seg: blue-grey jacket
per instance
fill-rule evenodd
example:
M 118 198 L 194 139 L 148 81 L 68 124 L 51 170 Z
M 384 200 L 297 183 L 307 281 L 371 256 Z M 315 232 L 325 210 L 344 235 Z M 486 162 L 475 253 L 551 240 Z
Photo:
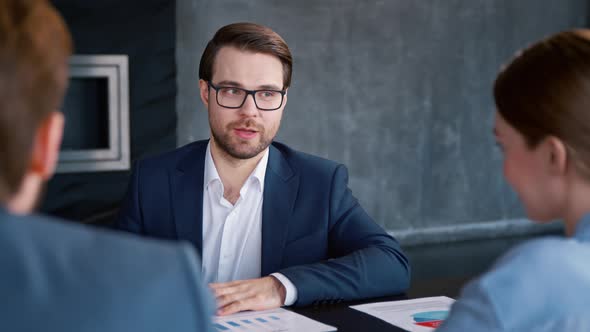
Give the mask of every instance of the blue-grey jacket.
M 192 247 L 186 244 L 178 244 L 140 238 L 61 221 L 40 216 L 15 216 L 0 207 L 0 331 L 51 331 L 62 332 L 73 331 L 120 332 L 211 331 L 210 318 L 213 312 L 208 292 L 201 283 L 199 274 L 200 264 Z

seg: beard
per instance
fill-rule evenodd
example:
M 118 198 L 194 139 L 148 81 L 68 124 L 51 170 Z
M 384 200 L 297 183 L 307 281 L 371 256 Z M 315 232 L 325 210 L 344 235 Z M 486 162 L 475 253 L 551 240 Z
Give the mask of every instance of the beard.
M 261 125 L 250 119 L 243 121 L 236 121 L 228 124 L 225 131 L 218 131 L 210 123 L 211 133 L 217 144 L 225 153 L 234 158 L 243 160 L 252 158 L 258 155 L 272 143 L 274 136 L 266 135 L 265 128 Z M 242 127 L 255 129 L 258 133 L 258 142 L 250 142 L 250 140 L 244 140 L 232 135 L 233 128 Z

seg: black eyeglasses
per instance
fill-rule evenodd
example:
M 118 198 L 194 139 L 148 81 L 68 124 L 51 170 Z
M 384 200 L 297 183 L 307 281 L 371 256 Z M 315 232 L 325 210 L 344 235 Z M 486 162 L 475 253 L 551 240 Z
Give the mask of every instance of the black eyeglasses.
M 249 90 L 235 87 L 225 86 L 216 86 L 210 81 L 208 81 L 208 85 L 216 91 L 216 100 L 218 105 L 225 108 L 237 109 L 242 107 L 248 95 L 252 95 L 257 108 L 264 111 L 271 111 L 279 109 L 282 106 L 284 97 L 286 90 Z

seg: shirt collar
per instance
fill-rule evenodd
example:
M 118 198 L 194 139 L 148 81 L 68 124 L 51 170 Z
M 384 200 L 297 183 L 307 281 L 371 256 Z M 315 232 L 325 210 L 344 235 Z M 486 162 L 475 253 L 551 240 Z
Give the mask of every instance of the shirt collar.
M 207 145 L 205 160 L 204 175 L 204 189 L 207 189 L 212 182 L 217 180 L 221 185 L 223 189 L 223 184 L 216 168 L 211 154 L 210 141 Z M 261 193 L 264 189 L 264 183 L 266 171 L 268 163 L 269 155 L 269 148 L 267 147 L 262 158 L 261 159 L 254 170 L 249 177 L 247 181 L 254 181 L 258 184 L 258 188 Z M 242 190 L 244 189 L 243 187 L 240 194 L 243 194 Z M 243 186 L 246 187 L 246 184 Z
M 590 241 L 590 214 L 586 214 L 578 223 L 576 226 L 576 229 L 574 234 L 574 238 L 581 241 Z
M 264 192 L 264 184 L 267 166 L 268 165 L 269 153 L 269 148 L 267 147 L 265 151 L 263 156 L 254 170 L 248 179 L 257 180 L 259 187 L 258 187 L 260 192 Z
M 212 157 L 210 147 L 210 140 L 208 144 L 207 144 L 205 160 L 204 175 L 204 184 L 205 190 L 213 181 L 217 180 L 221 182 L 221 180 L 214 163 Z

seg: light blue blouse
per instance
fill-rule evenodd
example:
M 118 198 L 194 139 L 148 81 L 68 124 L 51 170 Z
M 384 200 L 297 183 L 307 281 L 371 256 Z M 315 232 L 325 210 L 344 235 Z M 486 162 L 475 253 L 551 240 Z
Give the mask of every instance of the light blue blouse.
M 437 331 L 441 332 L 456 331 L 533 331 L 537 332 L 552 331 L 590 331 L 590 213 L 578 223 L 574 236 L 570 238 L 560 237 L 547 237 L 530 241 L 513 249 L 497 261 L 491 270 L 479 278 L 471 282 L 464 288 L 460 297 L 454 305 L 448 318 Z

